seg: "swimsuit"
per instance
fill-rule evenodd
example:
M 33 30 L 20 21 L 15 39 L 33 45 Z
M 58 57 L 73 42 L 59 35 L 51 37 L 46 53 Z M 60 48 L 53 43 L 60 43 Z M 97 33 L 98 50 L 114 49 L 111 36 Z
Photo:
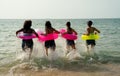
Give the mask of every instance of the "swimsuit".
M 27 46 L 27 48 L 31 48 L 32 50 L 33 46 L 33 40 L 32 39 L 26 40 L 23 39 L 22 42 L 22 49 L 25 49 Z
M 47 40 L 49 41 L 45 41 L 45 47 L 48 48 L 55 48 L 56 46 L 55 41 L 53 40 Z
M 75 45 L 75 44 L 74 40 L 69 40 L 67 39 L 66 41 L 68 46 Z

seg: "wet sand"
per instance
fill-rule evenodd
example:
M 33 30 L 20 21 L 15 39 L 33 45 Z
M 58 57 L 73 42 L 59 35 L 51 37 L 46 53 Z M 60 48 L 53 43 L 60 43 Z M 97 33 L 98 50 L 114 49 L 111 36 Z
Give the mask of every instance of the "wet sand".
M 120 76 L 120 65 L 119 63 L 115 64 L 117 63 L 113 64 L 115 63 L 108 63 L 106 64 L 93 64 L 82 66 L 84 65 L 78 66 L 74 66 L 73 68 L 73 66 L 65 68 L 59 68 L 61 69 L 55 68 L 47 68 L 36 70 L 32 70 L 28 68 L 21 68 L 17 69 L 12 73 L 8 73 L 6 74 L 1 72 L 0 75 L 1 76 Z

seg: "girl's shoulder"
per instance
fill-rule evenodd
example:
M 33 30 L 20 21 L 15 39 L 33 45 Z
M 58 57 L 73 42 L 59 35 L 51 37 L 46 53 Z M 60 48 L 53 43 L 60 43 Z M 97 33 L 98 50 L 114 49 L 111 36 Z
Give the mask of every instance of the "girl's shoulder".
M 30 30 L 35 30 L 32 28 L 30 28 Z
M 51 28 L 50 31 L 52 32 L 57 30 L 55 28 Z
M 76 31 L 72 28 L 71 29 L 72 31 Z
M 90 27 L 93 29 L 95 29 L 95 27 Z
M 30 28 L 30 31 L 36 31 L 32 28 Z

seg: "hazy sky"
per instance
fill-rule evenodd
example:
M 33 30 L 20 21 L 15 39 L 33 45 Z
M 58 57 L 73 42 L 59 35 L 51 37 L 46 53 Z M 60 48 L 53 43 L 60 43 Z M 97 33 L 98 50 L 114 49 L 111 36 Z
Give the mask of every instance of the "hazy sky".
M 10 19 L 11 17 L 11 19 L 15 18 L 20 19 L 32 19 L 30 18 L 37 19 L 53 18 L 57 19 L 55 18 L 120 18 L 120 0 L 0 0 L 0 17 L 1 19 L 5 18 Z

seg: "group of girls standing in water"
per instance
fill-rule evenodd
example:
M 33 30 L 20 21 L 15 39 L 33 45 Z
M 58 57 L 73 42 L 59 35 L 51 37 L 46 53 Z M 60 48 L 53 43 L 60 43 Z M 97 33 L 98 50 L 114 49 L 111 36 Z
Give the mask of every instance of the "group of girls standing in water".
M 32 28 L 31 29 L 32 23 L 32 21 L 30 20 L 26 20 L 24 23 L 23 28 L 19 29 L 21 30 L 16 31 L 16 36 L 19 32 L 23 32 L 23 33 L 28 35 L 33 34 L 35 34 L 37 38 L 38 37 L 39 37 L 38 33 Z M 30 50 L 29 59 L 31 56 L 31 55 L 33 48 L 34 43 L 33 42 L 32 38 L 30 39 L 22 39 L 22 47 L 23 51 L 27 51 L 24 49 L 29 48 Z M 51 22 L 50 21 L 46 21 L 45 26 L 45 33 L 43 34 L 44 33 L 40 34 L 45 36 L 49 34 L 55 33 L 60 34 L 60 31 L 59 31 L 52 27 Z M 55 40 L 54 39 L 52 40 L 48 40 L 44 42 L 44 46 L 46 51 L 46 55 L 48 56 L 48 50 L 49 48 L 53 50 L 54 52 L 56 48 Z M 100 33 L 100 31 L 94 27 L 92 27 L 92 23 L 94 23 L 92 21 L 88 21 L 87 23 L 88 27 L 86 29 L 86 33 L 83 34 L 88 35 L 89 35 L 93 33 Z M 62 33 L 65 34 L 70 34 L 75 33 L 73 34 L 77 35 L 77 33 L 72 27 L 71 29 L 71 24 L 72 23 L 68 22 L 66 24 L 66 28 L 67 26 L 66 32 Z M 75 50 L 76 49 L 74 40 L 72 40 L 66 39 L 66 46 L 67 44 L 66 48 L 68 49 L 71 48 Z M 88 52 L 88 54 L 90 50 L 89 49 L 88 45 L 91 45 L 91 48 L 94 48 L 95 44 L 96 46 L 95 40 L 86 40 L 86 44 Z

